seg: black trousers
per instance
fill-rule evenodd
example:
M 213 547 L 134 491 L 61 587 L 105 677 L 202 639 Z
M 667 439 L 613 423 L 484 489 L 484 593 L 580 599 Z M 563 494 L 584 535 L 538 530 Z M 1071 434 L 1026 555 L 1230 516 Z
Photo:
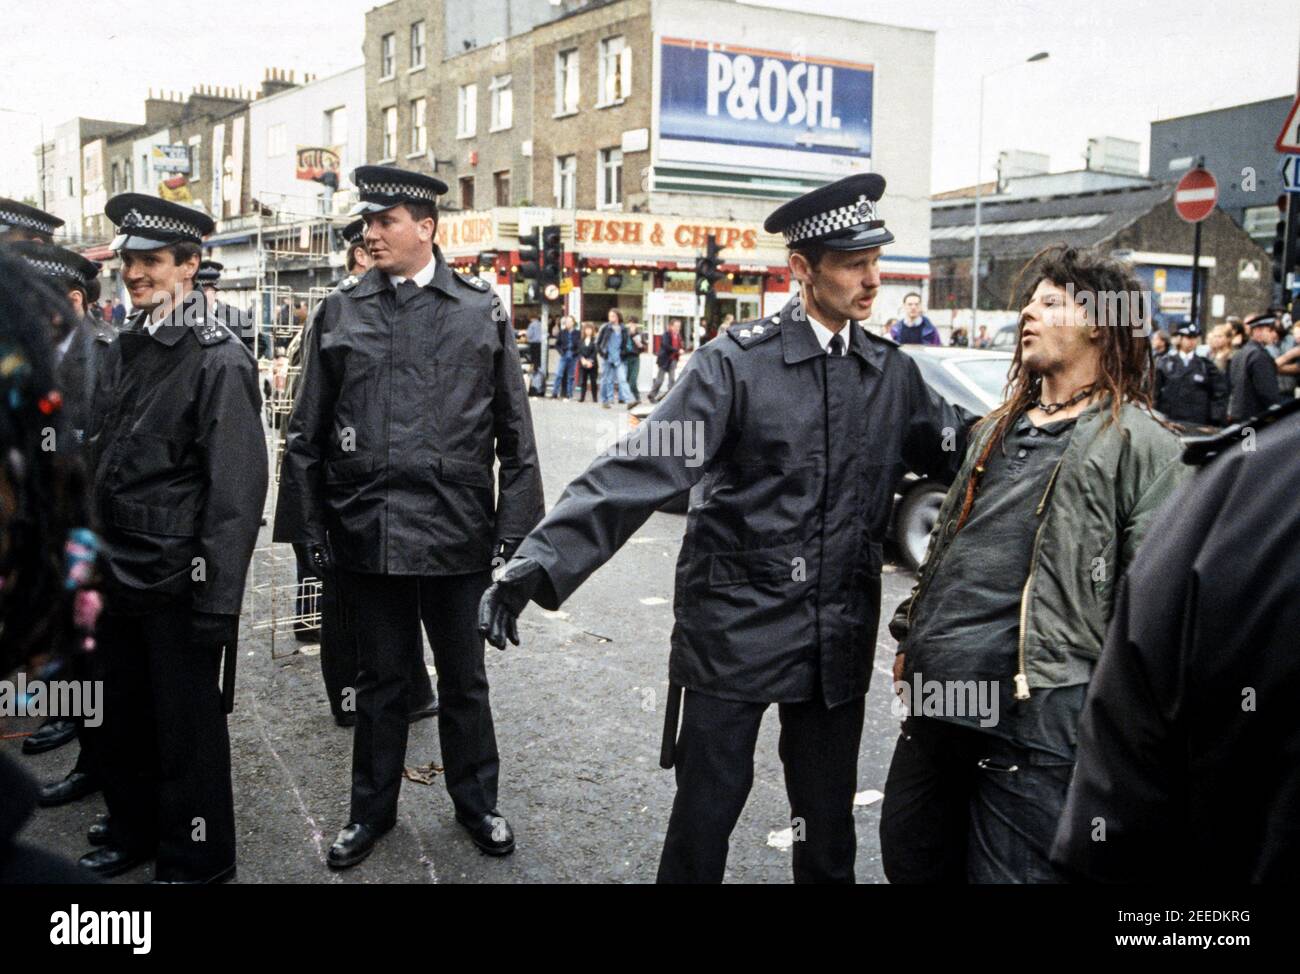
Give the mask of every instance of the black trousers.
M 1049 862 L 1048 855 L 1064 805 L 1073 763 L 1042 751 L 1018 746 L 988 733 L 934 718 L 910 717 L 905 722 L 888 772 L 880 827 L 883 867 L 891 884 L 1048 883 L 1064 881 L 1064 876 Z
M 395 821 L 408 734 L 408 691 L 413 660 L 422 656 L 421 622 L 431 644 L 437 672 L 440 701 L 439 733 L 446 786 L 458 813 L 475 819 L 496 809 L 499 761 L 490 704 L 484 657 L 484 641 L 477 631 L 477 604 L 491 581 L 490 571 L 450 576 L 404 576 L 361 574 L 341 570 L 336 573 L 340 595 L 358 647 L 359 664 L 357 704 L 358 718 L 354 733 L 351 820 L 384 830 Z
M 720 883 L 723 878 L 731 834 L 747 799 L 753 780 L 753 759 L 758 732 L 767 704 L 733 701 L 687 691 L 683 700 L 681 724 L 675 751 L 677 789 L 658 872 L 659 883 Z M 829 710 L 821 701 L 778 705 L 781 729 L 779 746 L 794 830 L 793 871 L 795 883 L 829 882 L 853 883 L 856 848 L 853 801 L 856 788 L 858 754 L 864 715 L 864 697 Z
M 107 609 L 99 619 L 98 644 L 105 672 L 103 739 L 104 794 L 111 818 L 114 844 L 141 855 L 156 857 L 156 879 L 206 879 L 234 863 L 236 854 L 229 739 L 219 684 L 220 651 L 194 647 L 190 638 L 190 611 L 186 603 L 170 602 L 147 614 L 124 614 Z
M 317 606 L 320 618 L 319 629 L 321 670 L 332 714 L 337 718 L 355 712 L 358 674 L 358 651 L 355 636 L 348 626 L 336 580 L 321 578 Z M 408 710 L 412 711 L 421 708 L 431 700 L 434 694 L 431 679 L 425 666 L 422 647 L 413 660 L 408 697 Z M 312 608 L 305 580 L 316 577 L 317 572 L 310 564 L 304 545 L 294 545 L 298 571 L 299 593 L 295 600 L 295 615 L 306 616 Z

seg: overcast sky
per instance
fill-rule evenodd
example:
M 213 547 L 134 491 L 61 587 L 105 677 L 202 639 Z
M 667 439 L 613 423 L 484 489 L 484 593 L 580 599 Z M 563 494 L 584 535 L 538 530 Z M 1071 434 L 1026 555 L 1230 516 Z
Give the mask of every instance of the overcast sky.
M 1016 148 L 1048 153 L 1054 170 L 1079 168 L 1088 136 L 1111 135 L 1140 140 L 1145 144 L 1150 120 L 1268 98 L 1295 91 L 1300 50 L 1300 5 L 1293 0 L 1228 0 L 1188 3 L 1183 0 L 1094 0 L 1079 4 L 1050 0 L 763 0 L 763 4 L 936 30 L 932 184 L 936 192 L 975 181 L 979 77 L 999 70 L 987 83 L 984 172 L 988 180 L 998 149 Z M 377 5 L 374 0 L 224 0 L 211 4 L 160 5 L 154 0 L 39 0 L 33 3 L 5 3 L 5 24 L 0 36 L 0 108 L 40 113 L 48 130 L 75 115 L 141 123 L 148 88 L 188 91 L 196 84 L 256 87 L 268 65 L 324 76 L 360 63 L 365 11 Z M 39 121 L 31 116 L 0 112 L 0 195 L 35 195 Z M 1004 70 L 1041 49 L 1051 53 L 1047 61 Z

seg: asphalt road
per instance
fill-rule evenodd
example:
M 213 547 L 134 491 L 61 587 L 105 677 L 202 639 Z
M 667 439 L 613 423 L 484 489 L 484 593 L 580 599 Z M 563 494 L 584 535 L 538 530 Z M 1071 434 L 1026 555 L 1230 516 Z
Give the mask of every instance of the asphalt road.
M 517 851 L 502 860 L 481 855 L 457 825 L 443 784 L 403 783 L 398 824 L 363 865 L 339 874 L 324 866 L 324 852 L 348 816 L 351 731 L 335 727 L 326 704 L 315 647 L 303 647 L 270 628 L 272 613 L 283 617 L 292 580 L 292 557 L 285 545 L 272 548 L 265 528 L 245 611 L 236 707 L 230 721 L 239 848 L 238 881 L 334 883 L 520 882 L 652 882 L 674 792 L 673 774 L 658 767 L 672 612 L 673 572 L 685 516 L 658 513 L 557 612 L 548 614 L 533 606 L 520 618 L 521 647 L 500 652 L 488 647 L 488 669 L 502 765 L 500 807 L 516 829 Z M 777 750 L 778 718 L 772 707 L 759 737 L 753 791 L 732 838 L 727 880 L 748 883 L 789 882 L 788 808 Z M 880 798 L 900 719 L 890 712 L 889 671 L 895 647 L 882 622 L 859 762 L 857 822 L 859 882 L 883 882 L 878 837 Z M 548 506 L 611 437 L 626 428 L 626 413 L 586 404 L 532 400 Z M 27 840 L 69 857 L 85 852 L 84 830 L 104 808 L 100 795 L 70 805 L 39 811 L 24 834 Z M 412 726 L 406 765 L 441 764 L 435 719 Z M 75 745 L 21 761 L 41 781 L 63 776 L 75 758 Z M 910 589 L 911 573 L 886 563 L 882 607 L 885 618 Z M 152 868 L 140 867 L 116 882 L 147 882 Z M 34 729 L 35 721 L 10 722 L 5 731 Z M 16 755 L 19 742 L 7 739 L 0 746 Z

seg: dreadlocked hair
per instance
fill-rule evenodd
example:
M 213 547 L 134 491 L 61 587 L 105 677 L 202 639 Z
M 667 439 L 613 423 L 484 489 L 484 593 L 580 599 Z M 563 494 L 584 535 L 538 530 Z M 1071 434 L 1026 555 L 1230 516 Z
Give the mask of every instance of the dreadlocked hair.
M 1014 307 L 1028 306 L 1039 283 L 1045 280 L 1071 292 L 1075 302 L 1083 305 L 1092 325 L 1098 326 L 1099 362 L 1094 394 L 1109 402 L 1109 410 L 1103 418 L 1103 426 L 1118 421 L 1125 402 L 1152 410 L 1153 372 L 1151 365 L 1149 306 L 1144 287 L 1129 264 L 1095 251 L 1058 244 L 1042 249 L 1023 266 L 1013 285 Z M 1005 391 L 1004 402 L 981 421 L 978 430 L 994 427 L 975 463 L 967 484 L 956 530 L 960 530 L 968 518 L 992 452 L 1001 447 L 1008 430 L 1039 398 L 1042 378 L 1023 369 L 1022 346 L 1017 339 Z
M 38 654 L 60 653 L 70 613 L 71 594 L 65 586 L 65 544 L 71 529 L 88 525 L 90 518 L 86 478 L 79 459 L 51 447 L 63 433 L 62 399 L 56 387 L 52 345 L 52 325 L 72 319 L 73 311 L 61 294 L 37 276 L 24 261 L 0 246 L 0 496 L 4 497 L 0 512 L 0 676 Z

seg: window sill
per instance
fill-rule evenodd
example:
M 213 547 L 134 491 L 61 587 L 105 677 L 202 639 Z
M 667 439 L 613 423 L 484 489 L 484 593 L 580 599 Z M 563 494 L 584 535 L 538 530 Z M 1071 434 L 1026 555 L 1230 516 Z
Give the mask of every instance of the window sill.
M 427 154 L 427 150 L 420 150 L 407 153 L 404 157 L 408 160 L 422 158 Z
M 425 62 L 416 66 L 409 68 L 406 73 L 409 75 L 426 69 L 427 65 Z
M 620 200 L 620 202 L 609 204 L 597 204 L 597 210 L 607 212 L 623 212 L 623 204 Z
M 472 139 L 476 137 L 476 132 L 470 132 L 466 133 L 459 133 L 455 136 L 457 140 L 465 140 Z
M 388 158 L 383 158 L 378 160 L 377 164 L 383 165 L 387 164 L 391 164 L 397 162 L 396 157 L 390 157 Z
M 494 134 L 496 133 L 510 131 L 513 126 L 511 125 L 492 127 L 489 130 L 489 134 Z
M 571 110 L 558 112 L 553 114 L 552 119 L 560 119 L 578 115 L 580 110 L 578 109 L 573 109 Z
M 378 78 L 378 82 L 384 82 L 391 81 L 395 80 L 395 74 L 389 74 L 391 75 L 382 76 Z
M 595 104 L 595 109 L 604 109 L 621 106 L 626 103 L 627 98 L 621 98 L 616 100 Z

